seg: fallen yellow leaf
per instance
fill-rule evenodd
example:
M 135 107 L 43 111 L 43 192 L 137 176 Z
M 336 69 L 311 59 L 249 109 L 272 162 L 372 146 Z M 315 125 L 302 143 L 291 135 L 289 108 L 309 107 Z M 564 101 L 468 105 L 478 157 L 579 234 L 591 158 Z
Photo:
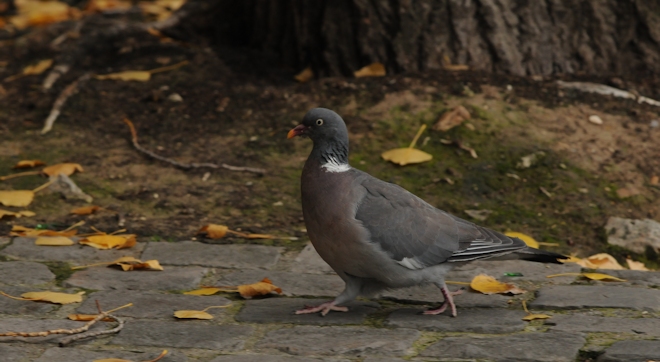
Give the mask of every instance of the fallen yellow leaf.
M 294 77 L 295 80 L 301 83 L 305 83 L 309 81 L 314 78 L 314 73 L 311 67 L 308 67 L 296 75 Z
M 45 165 L 45 163 L 39 160 L 22 160 L 17 163 L 17 164 L 13 166 L 14 169 L 29 168 Z
M 100 12 L 106 10 L 129 10 L 132 6 L 132 2 L 129 0 L 89 0 L 85 8 L 85 12 Z
M 626 269 L 618 263 L 614 257 L 606 253 L 601 253 L 599 254 L 593 255 L 577 262 L 577 264 L 582 266 L 582 267 L 594 269 L 602 269 L 621 270 Z
M 470 284 L 471 288 L 484 294 L 508 294 L 506 293 L 515 294 L 520 294 L 526 292 L 513 285 L 508 283 L 504 283 L 497 281 L 494 277 L 484 274 L 479 274 L 473 278 Z
M 364 77 L 376 77 L 385 76 L 386 74 L 385 66 L 382 63 L 376 62 L 364 67 L 359 70 L 354 72 L 354 76 L 357 78 Z
M 29 237 L 44 236 L 68 236 L 66 237 L 74 236 L 78 231 L 74 229 L 61 231 L 45 230 L 40 230 L 29 228 L 22 226 L 18 225 L 14 225 L 10 232 L 10 236 L 25 236 Z
M 76 321 L 90 321 L 96 318 L 97 316 L 98 315 L 88 314 L 69 314 L 67 317 L 68 319 Z M 115 319 L 108 317 L 105 318 L 100 321 L 109 322 L 113 322 L 116 320 Z
M 649 269 L 645 267 L 644 263 L 632 260 L 632 259 L 627 258 L 626 261 L 627 264 L 630 270 L 646 271 L 650 271 Z
M 24 68 L 23 73 L 25 75 L 37 75 L 42 73 L 46 70 L 51 67 L 53 63 L 53 59 L 48 59 L 40 61 L 39 62 L 33 65 L 28 66 Z
M 182 294 L 191 295 L 206 296 L 213 295 L 221 291 L 222 289 L 220 288 L 210 287 L 208 288 L 203 288 L 195 290 L 185 292 Z
M 213 316 L 208 313 L 204 311 L 188 310 L 179 310 L 174 312 L 174 316 L 177 318 L 184 319 L 199 319 L 208 320 L 213 319 Z
M 426 128 L 426 125 L 422 125 L 408 148 L 400 148 L 382 152 L 381 157 L 385 160 L 404 166 L 410 164 L 419 163 L 429 161 L 433 158 L 432 155 L 414 148 L 419 138 Z
M 228 228 L 228 227 L 224 225 L 213 224 L 209 224 L 204 226 L 196 233 L 198 234 L 202 233 L 206 233 L 207 237 L 211 238 L 212 239 L 218 239 L 224 237 L 229 229 Z
M 70 294 L 55 292 L 46 291 L 44 292 L 29 292 L 21 294 L 22 298 L 27 298 L 35 300 L 49 302 L 57 304 L 66 304 L 77 303 L 82 302 L 82 296 L 85 292 L 80 292 L 76 294 Z
M 27 206 L 33 201 L 34 197 L 34 192 L 31 190 L 12 190 L 8 191 L 0 191 L 0 203 L 6 206 L 23 207 Z
M 280 287 L 274 286 L 268 278 L 265 278 L 261 281 L 253 284 L 241 285 L 237 286 L 237 289 L 240 295 L 245 298 L 250 298 L 259 295 L 265 295 L 274 291 L 275 292 L 281 295 L 282 291 Z
M 35 240 L 35 245 L 48 246 L 69 246 L 75 244 L 72 240 L 67 237 L 61 236 L 56 236 L 46 237 L 40 236 Z
M 174 312 L 174 317 L 182 319 L 213 319 L 213 316 L 206 312 L 208 310 L 214 308 L 226 308 L 232 305 L 230 304 L 222 306 L 212 306 L 208 307 L 203 310 L 199 311 L 195 310 L 179 310 Z
M 522 233 L 516 232 L 506 232 L 505 235 L 510 237 L 514 237 L 520 239 L 525 242 L 525 244 L 529 247 L 538 249 L 539 247 L 539 243 L 533 238 L 532 237 Z
M 605 274 L 599 273 L 561 273 L 559 274 L 548 275 L 547 278 L 551 278 L 563 276 L 582 276 L 592 280 L 613 281 L 621 282 L 625 282 L 626 280 Z
M 52 176 L 60 174 L 65 174 L 63 175 L 69 176 L 73 174 L 77 171 L 79 172 L 83 172 L 83 169 L 81 165 L 76 163 L 63 163 L 50 166 L 43 169 L 42 172 L 48 176 Z
M 87 215 L 92 214 L 100 209 L 101 209 L 101 207 L 94 205 L 92 206 L 87 206 L 78 208 L 71 210 L 70 214 L 81 215 Z
M 16 212 L 0 209 L 0 219 L 1 219 L 6 216 L 11 217 L 19 218 L 22 217 L 31 217 L 36 215 L 33 211 L 24 210 Z
M 135 81 L 140 81 L 145 82 L 150 80 L 152 74 L 173 70 L 188 64 L 188 61 L 183 61 L 173 65 L 157 68 L 151 70 L 139 71 L 132 71 L 134 70 L 125 71 L 103 75 L 96 75 L 95 78 L 101 80 L 111 79 L 112 80 Z
M 80 244 L 92 246 L 92 247 L 103 250 L 110 249 L 121 249 L 128 248 L 132 247 L 136 245 L 136 235 L 132 234 L 120 235 L 109 235 L 105 234 L 103 235 L 95 235 L 87 237 L 79 241 Z
M 547 319 L 551 318 L 551 316 L 544 314 L 528 314 L 528 315 L 522 318 L 525 321 L 530 321 L 538 319 Z

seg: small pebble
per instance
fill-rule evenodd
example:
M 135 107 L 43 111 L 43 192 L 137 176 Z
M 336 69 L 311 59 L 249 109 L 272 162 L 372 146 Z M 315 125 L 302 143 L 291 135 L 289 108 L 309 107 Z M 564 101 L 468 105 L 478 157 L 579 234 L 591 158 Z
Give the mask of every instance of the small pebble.
M 271 205 L 278 207 L 283 206 L 283 202 L 281 201 L 279 201 L 274 203 Z
M 653 128 L 658 128 L 660 125 L 660 121 L 658 120 L 652 120 L 650 123 L 650 127 Z
M 590 122 L 594 124 L 601 125 L 603 124 L 603 120 L 598 116 L 596 115 L 592 115 L 588 117 L 589 122 Z
M 168 96 L 168 100 L 174 102 L 183 102 L 183 98 L 177 93 L 172 93 L 172 94 Z

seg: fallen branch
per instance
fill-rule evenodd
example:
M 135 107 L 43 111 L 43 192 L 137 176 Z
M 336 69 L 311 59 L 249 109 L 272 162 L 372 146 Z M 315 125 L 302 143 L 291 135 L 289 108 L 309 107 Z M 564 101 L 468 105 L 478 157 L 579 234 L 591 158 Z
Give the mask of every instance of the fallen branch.
M 125 322 L 117 317 L 110 314 L 111 313 L 124 308 L 132 306 L 132 302 L 123 306 L 99 314 L 93 319 L 81 327 L 72 329 L 57 329 L 34 332 L 10 332 L 0 333 L 0 337 L 45 337 L 54 334 L 58 334 L 77 335 L 72 337 L 67 338 L 60 342 L 60 346 L 63 346 L 77 340 L 92 337 L 119 332 L 123 327 Z M 87 334 L 81 334 L 87 331 L 93 325 L 100 320 L 106 319 L 104 318 L 112 318 L 119 324 L 115 328 L 108 330 L 95 331 Z
M 627 91 L 601 84 L 586 82 L 569 82 L 557 81 L 557 85 L 561 88 L 568 89 L 572 89 L 584 92 L 595 93 L 603 95 L 610 95 L 614 97 L 636 100 L 639 103 L 646 103 L 655 106 L 660 106 L 660 101 L 649 98 L 643 96 L 639 96 Z
M 86 73 L 73 82 L 64 89 L 58 97 L 55 102 L 46 120 L 43 128 L 41 132 L 42 136 L 51 130 L 54 123 L 60 114 L 62 108 L 68 99 L 74 94 L 78 91 L 80 84 L 81 84 L 90 78 L 90 74 Z
M 133 124 L 128 118 L 124 118 L 124 123 L 128 124 L 131 134 L 131 140 L 135 149 L 153 158 L 170 164 L 183 169 L 204 168 L 211 168 L 216 169 L 223 168 L 231 171 L 248 172 L 259 174 L 265 174 L 266 170 L 259 168 L 235 166 L 222 163 L 219 165 L 211 163 L 182 163 L 159 155 L 151 151 L 146 149 L 139 145 L 138 140 L 137 133 Z

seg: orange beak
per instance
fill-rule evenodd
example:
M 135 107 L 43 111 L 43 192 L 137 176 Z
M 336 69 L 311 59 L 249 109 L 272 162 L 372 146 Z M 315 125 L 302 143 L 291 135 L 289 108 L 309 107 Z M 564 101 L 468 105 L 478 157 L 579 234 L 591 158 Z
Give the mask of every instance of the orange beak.
M 306 133 L 307 127 L 304 125 L 301 124 L 297 126 L 289 131 L 287 135 L 287 139 L 291 139 L 292 138 Z

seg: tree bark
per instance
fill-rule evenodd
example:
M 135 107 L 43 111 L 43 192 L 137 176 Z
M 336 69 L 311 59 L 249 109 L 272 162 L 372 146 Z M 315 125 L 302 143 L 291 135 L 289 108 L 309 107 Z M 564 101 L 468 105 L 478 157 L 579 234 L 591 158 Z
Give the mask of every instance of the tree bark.
M 439 70 L 448 64 L 464 64 L 473 69 L 517 75 L 539 75 L 576 74 L 586 75 L 657 76 L 660 72 L 660 0 L 312 0 L 216 0 L 213 11 L 205 13 L 207 21 L 188 19 L 200 26 L 211 21 L 215 41 L 224 45 L 247 46 L 277 55 L 285 65 L 301 69 L 311 64 L 317 75 L 350 75 L 354 71 L 373 62 L 383 62 L 389 72 Z M 209 0 L 190 0 L 187 7 L 199 2 L 208 4 Z

